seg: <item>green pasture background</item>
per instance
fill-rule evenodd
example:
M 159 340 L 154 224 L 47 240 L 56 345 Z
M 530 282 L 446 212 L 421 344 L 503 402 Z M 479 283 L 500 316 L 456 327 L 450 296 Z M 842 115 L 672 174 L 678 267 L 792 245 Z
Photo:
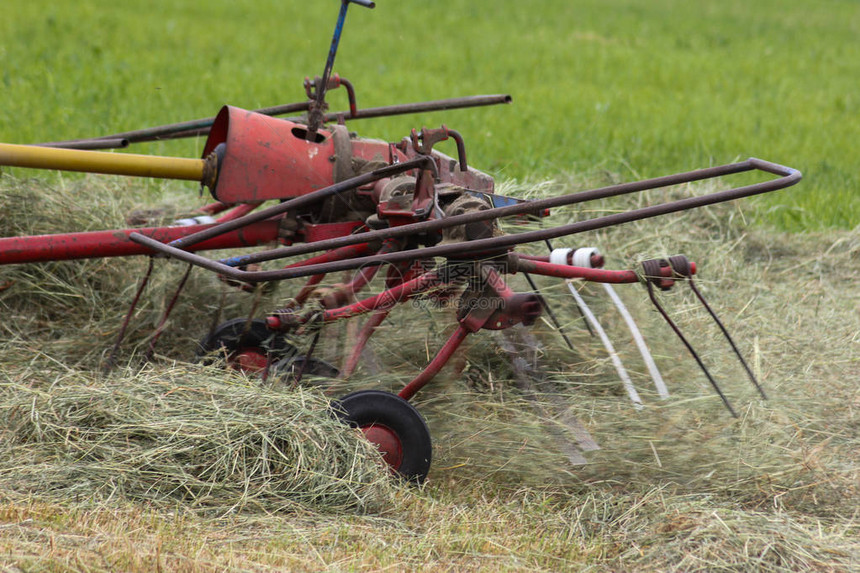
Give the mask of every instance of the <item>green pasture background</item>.
M 731 0 L 709 1 L 669 0 L 380 0 L 375 10 L 351 7 L 335 70 L 356 84 L 360 106 L 374 106 L 484 93 L 511 93 L 514 105 L 353 123 L 352 128 L 366 135 L 397 141 L 413 127 L 447 125 L 464 134 L 471 164 L 502 178 L 540 180 L 570 173 L 609 172 L 626 180 L 661 175 L 755 156 L 796 167 L 806 174 L 801 185 L 757 201 L 756 217 L 785 229 L 852 228 L 860 224 L 860 182 L 856 141 L 860 131 L 860 4 L 855 0 Z M 26 143 L 91 136 L 214 115 L 223 103 L 252 108 L 303 100 L 302 78 L 321 74 L 338 8 L 338 1 L 153 0 L 149 2 L 5 0 L 0 25 L 0 142 Z M 200 141 L 138 146 L 137 152 L 197 156 Z M 333 109 L 344 109 L 345 96 L 336 92 L 331 98 Z

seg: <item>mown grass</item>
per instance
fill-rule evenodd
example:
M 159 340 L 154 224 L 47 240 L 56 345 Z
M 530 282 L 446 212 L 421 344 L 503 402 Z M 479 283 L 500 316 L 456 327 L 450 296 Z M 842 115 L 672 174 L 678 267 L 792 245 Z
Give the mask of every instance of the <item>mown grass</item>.
M 742 416 L 732 419 L 638 288 L 619 289 L 644 331 L 673 396 L 660 402 L 632 349 L 625 344 L 625 330 L 597 289 L 584 292 L 616 342 L 647 407 L 637 412 L 628 401 L 599 342 L 586 333 L 561 282 L 541 284 L 576 345 L 570 352 L 547 324 L 534 327 L 552 393 L 534 400 L 522 391 L 491 333 L 473 335 L 455 363 L 416 397 L 434 435 L 434 464 L 425 487 L 367 490 L 375 478 L 338 493 L 338 476 L 311 475 L 310 491 L 251 476 L 247 488 L 231 481 L 243 465 L 216 471 L 201 491 L 196 478 L 209 449 L 224 457 L 218 441 L 224 430 L 245 441 L 235 424 L 259 424 L 248 436 L 272 432 L 280 418 L 267 410 L 285 407 L 283 419 L 297 419 L 291 405 L 306 394 L 305 407 L 322 404 L 315 390 L 277 395 L 262 387 L 255 406 L 253 381 L 227 376 L 225 385 L 210 368 L 189 363 L 195 343 L 217 318 L 265 311 L 294 291 L 287 283 L 260 299 L 228 288 L 206 273 L 196 273 L 159 346 L 157 363 L 140 369 L 139 357 L 182 268 L 162 260 L 135 317 L 116 372 L 108 378 L 100 372 L 144 264 L 138 260 L 116 260 L 5 267 L 0 274 L 2 387 L 15 394 L 5 400 L 0 443 L 0 562 L 23 569 L 146 570 L 492 570 L 849 571 L 860 557 L 856 503 L 858 478 L 857 435 L 858 317 L 854 288 L 860 242 L 855 231 L 784 235 L 749 225 L 734 204 L 619 228 L 581 238 L 603 249 L 615 269 L 644 258 L 685 251 L 700 262 L 699 285 L 729 326 L 772 399 L 760 401 L 702 310 L 679 287 L 664 300 Z M 121 221 L 123 212 L 147 200 L 152 191 L 117 179 L 93 177 L 53 184 L 3 177 L 2 200 L 16 214 L 32 208 L 41 216 L 15 218 L 27 233 Z M 410 378 L 451 332 L 451 311 L 407 304 L 392 315 L 372 341 L 379 371 L 366 362 L 352 381 L 334 387 L 335 397 L 354 388 L 398 388 Z M 570 465 L 564 452 L 571 439 L 552 395 L 581 420 L 601 445 L 584 467 Z M 562 192 L 601 182 L 574 180 L 534 186 L 504 186 L 505 191 L 521 195 Z M 301 431 L 317 443 L 332 421 L 322 407 L 301 414 Z M 117 201 L 102 207 L 81 205 L 81 190 L 94 187 Z M 338 361 L 343 333 L 332 327 L 319 354 Z M 332 446 L 315 461 L 314 446 L 304 443 L 304 463 L 327 466 L 343 446 Z M 115 422 L 118 407 L 127 402 L 140 431 Z M 182 213 L 187 207 L 166 187 L 167 213 Z M 213 396 L 190 405 L 187 424 L 175 409 L 202 392 Z M 630 206 L 615 203 L 592 206 L 591 214 Z M 199 433 L 208 423 L 224 427 L 207 439 Z M 185 453 L 189 438 L 200 439 L 200 451 Z M 559 210 L 553 221 L 584 216 Z M 241 406 L 240 421 L 220 418 Z M 675 194 L 702 193 L 707 187 L 674 190 Z M 40 439 L 21 444 L 21 430 Z M 516 275 L 510 282 L 518 291 L 527 288 Z M 149 484 L 153 463 L 162 477 Z M 355 503 L 357 495 L 370 496 L 372 504 Z M 186 471 L 170 460 L 194 462 Z M 98 424 L 81 423 L 96 412 Z
M 443 2 L 380 2 L 377 10 L 351 8 L 335 70 L 356 83 L 361 107 L 483 93 L 512 93 L 513 107 L 458 111 L 353 124 L 361 133 L 396 141 L 414 127 L 444 123 L 464 133 L 472 163 L 503 178 L 555 177 L 563 173 L 620 173 L 624 179 L 661 175 L 754 156 L 794 166 L 807 175 L 801 187 L 758 201 L 753 215 L 785 229 L 851 228 L 860 223 L 860 183 L 854 163 L 853 142 L 860 128 L 855 79 L 860 73 L 860 7 L 851 0 L 830 0 L 813 4 L 799 1 L 692 3 L 679 0 L 583 0 L 573 3 L 559 0 L 478 2 L 451 0 Z M 0 27 L 0 141 L 21 143 L 84 137 L 213 115 L 224 102 L 251 108 L 304 99 L 300 79 L 321 73 L 338 2 L 257 2 L 252 6 L 219 1 L 200 4 L 157 0 L 147 8 L 101 0 L 67 3 L 8 1 Z M 199 154 L 199 142 L 149 146 L 147 151 L 192 156 Z M 333 94 L 332 101 L 343 107 L 343 95 Z

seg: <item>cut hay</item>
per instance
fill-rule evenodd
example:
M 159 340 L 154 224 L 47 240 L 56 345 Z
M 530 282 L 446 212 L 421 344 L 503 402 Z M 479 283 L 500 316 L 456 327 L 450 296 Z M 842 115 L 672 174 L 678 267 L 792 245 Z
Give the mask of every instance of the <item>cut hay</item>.
M 563 282 L 546 278 L 538 283 L 575 345 L 570 351 L 547 320 L 533 327 L 543 379 L 527 392 L 497 339 L 485 331 L 469 337 L 450 365 L 412 400 L 426 418 L 434 438 L 434 464 L 425 488 L 394 508 L 392 521 L 327 525 L 331 537 L 343 540 L 330 569 L 441 568 L 464 563 L 463 569 L 732 571 L 853 570 L 860 561 L 858 380 L 860 376 L 860 230 L 788 235 L 751 225 L 737 204 L 727 204 L 557 241 L 557 246 L 598 246 L 607 257 L 607 268 L 631 268 L 644 259 L 684 253 L 700 265 L 696 282 L 728 327 L 770 397 L 762 401 L 716 328 L 683 284 L 659 296 L 691 340 L 741 416 L 732 418 L 689 356 L 651 306 L 641 285 L 616 287 L 640 326 L 672 395 L 660 400 L 620 318 L 599 287 L 577 285 L 611 336 L 645 405 L 640 411 L 632 406 L 602 345 L 588 333 Z M 279 392 L 212 368 L 184 364 L 213 323 L 240 316 L 260 316 L 293 294 L 297 285 L 282 283 L 275 291 L 250 295 L 229 289 L 207 273 L 195 271 L 159 347 L 156 362 L 141 368 L 139 357 L 184 266 L 158 260 L 151 286 L 134 318 L 119 363 L 131 365 L 106 378 L 98 375 L 145 263 L 115 259 L 0 268 L 0 309 L 8 319 L 0 323 L 0 379 L 3 387 L 0 494 L 20 506 L 35 496 L 61 503 L 93 500 L 209 510 L 257 509 L 271 513 L 295 507 L 364 511 L 390 506 L 393 487 L 365 442 L 332 420 L 322 397 L 312 391 Z M 455 320 L 450 309 L 407 303 L 394 311 L 371 340 L 372 361 L 365 361 L 350 382 L 336 382 L 332 396 L 363 388 L 399 389 L 413 377 L 450 335 Z M 545 226 L 617 211 L 638 204 L 634 198 L 591 205 L 588 211 L 558 210 Z M 571 465 L 568 447 L 578 439 L 568 422 L 574 415 L 602 448 L 583 453 L 588 465 Z M 583 187 L 581 180 L 528 186 L 501 186 L 499 193 L 518 196 L 559 194 Z M 342 357 L 346 329 L 324 328 L 318 355 L 335 363 Z M 259 518 L 270 556 L 282 555 L 283 522 Z M 38 232 L 71 230 L 89 216 L 81 213 L 65 223 L 57 216 L 42 218 Z M 257 566 L 256 539 L 234 546 Z M 702 185 L 668 191 L 678 197 L 709 191 Z M 529 286 L 517 275 L 509 277 L 512 288 L 523 293 Z M 301 539 L 317 539 L 316 521 L 300 532 Z M 106 226 L 124 225 L 105 214 Z
M 323 397 L 302 389 L 276 393 L 250 384 L 246 379 L 205 368 L 181 367 L 121 371 L 103 378 L 72 370 L 64 370 L 38 356 L 24 368 L 4 367 L 0 381 L 0 433 L 2 437 L 0 491 L 39 498 L 82 501 L 135 500 L 225 512 L 252 509 L 274 512 L 302 506 L 328 511 L 375 511 L 383 508 L 392 492 L 389 475 L 380 462 L 379 455 L 362 436 L 338 421 Z
M 554 391 L 538 407 L 518 389 L 515 373 L 490 335 L 473 337 L 463 377 L 438 382 L 436 394 L 419 396 L 438 438 L 440 463 L 461 479 L 560 487 L 574 493 L 605 487 L 646 491 L 658 484 L 668 486 L 675 495 L 707 495 L 750 508 L 781 508 L 829 518 L 850 518 L 854 514 L 860 478 L 857 408 L 860 373 L 859 230 L 805 235 L 778 233 L 750 226 L 732 203 L 570 238 L 555 246 L 598 246 L 606 255 L 608 268 L 631 268 L 644 259 L 684 253 L 700 264 L 696 282 L 728 327 L 770 397 L 762 401 L 716 326 L 683 284 L 661 296 L 664 305 L 691 340 L 741 416 L 732 418 L 683 346 L 651 306 L 644 288 L 636 284 L 615 288 L 636 317 L 672 395 L 661 401 L 623 322 L 600 288 L 582 284 L 583 293 L 612 337 L 644 402 L 643 410 L 634 409 L 600 341 L 588 333 L 562 281 L 542 280 L 540 286 L 576 346 L 570 351 L 547 320 L 533 329 L 541 342 L 539 361 Z M 563 420 L 572 413 L 583 422 L 602 450 L 586 453 L 589 465 L 571 466 L 563 450 L 577 438 Z M 634 200 L 597 205 L 588 213 L 573 213 L 572 218 L 598 215 L 636 206 Z M 669 191 L 673 196 L 707 192 L 702 186 Z M 539 190 L 556 194 L 570 191 L 570 184 Z M 562 395 L 568 408 L 559 410 L 553 402 Z M 515 291 L 529 287 L 513 276 Z

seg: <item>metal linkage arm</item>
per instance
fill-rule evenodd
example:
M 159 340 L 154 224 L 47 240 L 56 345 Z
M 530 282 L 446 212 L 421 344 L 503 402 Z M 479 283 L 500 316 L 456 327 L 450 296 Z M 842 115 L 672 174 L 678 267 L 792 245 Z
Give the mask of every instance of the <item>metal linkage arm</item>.
M 522 272 L 567 279 L 583 279 L 587 281 L 616 284 L 637 283 L 640 279 L 636 272 L 629 270 L 611 270 L 581 267 L 537 261 L 523 258 L 512 254 L 509 258 L 509 269 L 513 272 Z
M 366 241 L 401 237 L 437 231 L 449 227 L 517 215 L 541 213 L 545 210 L 601 199 L 754 170 L 776 174 L 780 178 L 752 185 L 652 206 L 553 228 L 431 248 L 422 250 L 428 256 L 446 256 L 509 246 L 517 244 L 547 240 L 731 200 L 786 188 L 800 181 L 801 173 L 795 169 L 752 158 L 742 162 L 640 181 L 609 186 L 592 190 L 506 206 L 368 232 L 358 235 L 347 236 L 271 250 L 244 256 L 239 264 L 248 264 L 289 257 Z M 369 262 L 365 261 L 354 268 Z
M 499 253 L 514 245 L 556 238 L 732 200 L 781 189 L 796 184 L 803 176 L 795 169 L 752 158 L 743 162 L 631 183 L 616 185 L 594 190 L 409 225 L 314 243 L 305 252 L 338 247 L 353 243 L 398 236 L 432 228 L 438 229 L 454 225 L 529 212 L 587 201 L 754 170 L 758 170 L 779 175 L 777 179 L 701 196 L 688 198 L 546 229 L 387 254 L 364 257 L 346 261 L 271 271 L 242 271 L 226 264 L 194 255 L 134 233 L 129 238 L 156 251 L 225 275 L 232 279 L 251 283 L 272 281 L 359 268 L 368 265 L 405 262 L 420 258 L 441 257 L 460 257 L 489 252 Z M 354 178 L 305 196 L 296 198 L 234 222 L 244 221 L 241 226 L 294 208 L 290 203 L 301 201 L 324 192 L 332 194 L 346 189 L 331 191 L 341 185 L 359 186 L 358 180 L 383 171 L 408 166 L 422 159 L 432 164 L 432 158 L 421 157 L 384 168 L 367 175 Z M 295 248 L 279 249 L 279 258 L 299 254 Z M 190 236 L 178 246 L 186 246 L 191 240 Z M 245 256 L 239 264 L 246 264 L 250 260 Z M 368 177 L 367 182 L 386 176 Z

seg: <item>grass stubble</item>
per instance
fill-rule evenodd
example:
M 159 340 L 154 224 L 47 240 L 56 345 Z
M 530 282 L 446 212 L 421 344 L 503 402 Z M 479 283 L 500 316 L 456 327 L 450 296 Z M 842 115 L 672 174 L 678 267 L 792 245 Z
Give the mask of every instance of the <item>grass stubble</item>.
M 858 230 L 786 235 L 750 223 L 738 205 L 727 205 L 595 233 L 584 239 L 605 251 L 611 269 L 648 258 L 685 252 L 699 263 L 698 284 L 735 336 L 771 398 L 764 402 L 753 392 L 727 346 L 682 284 L 662 298 L 741 414 L 732 419 L 638 287 L 617 288 L 642 327 L 673 397 L 661 402 L 625 337 L 624 327 L 597 288 L 586 284 L 582 291 L 609 330 L 646 404 L 641 411 L 632 409 L 599 342 L 587 334 L 562 282 L 542 280 L 541 287 L 576 345 L 572 352 L 546 323 L 536 326 L 543 368 L 563 402 L 601 444 L 587 466 L 573 467 L 564 457 L 565 425 L 518 391 L 512 371 L 493 338 L 485 333 L 469 338 L 458 376 L 449 366 L 416 400 L 434 435 L 434 467 L 424 488 L 405 487 L 388 480 L 373 451 L 354 433 L 334 421 L 319 390 L 264 387 L 250 379 L 192 362 L 194 343 L 218 320 L 264 311 L 290 294 L 288 285 L 251 295 L 229 290 L 206 273 L 193 272 L 188 291 L 159 344 L 158 360 L 143 366 L 139 357 L 184 267 L 161 260 L 133 321 L 115 372 L 102 374 L 102 366 L 146 262 L 136 259 L 49 263 L 1 268 L 0 409 L 0 561 L 11 570 L 425 570 L 857 570 L 858 562 L 857 470 L 860 315 L 856 287 L 860 258 Z M 127 212 L 153 203 L 151 192 L 112 178 L 60 178 L 49 183 L 5 177 L 2 182 L 2 236 L 122 226 Z M 416 303 L 396 311 L 371 342 L 381 374 L 366 366 L 334 395 L 356 388 L 399 388 L 436 349 L 452 328 L 451 312 Z M 593 178 L 505 186 L 500 192 L 517 195 L 557 193 L 604 181 Z M 552 224 L 631 207 L 635 199 L 553 214 Z M 167 187 L 158 213 L 168 219 L 183 212 Z M 704 193 L 707 186 L 673 189 L 674 194 Z

